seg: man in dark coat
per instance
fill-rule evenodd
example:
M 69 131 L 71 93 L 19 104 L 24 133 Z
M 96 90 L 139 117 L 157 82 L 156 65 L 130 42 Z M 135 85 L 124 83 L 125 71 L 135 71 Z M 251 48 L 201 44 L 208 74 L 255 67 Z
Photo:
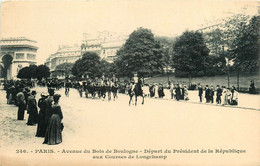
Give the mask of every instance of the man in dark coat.
M 215 93 L 214 88 L 215 87 L 211 86 L 209 96 L 210 94 L 210 102 L 213 103 L 214 103 L 214 91 Z
M 164 88 L 162 83 L 160 83 L 158 88 L 158 92 L 159 98 L 163 98 L 165 96 L 164 92 Z
M 203 89 L 201 85 L 199 83 L 198 88 L 198 95 L 200 99 L 200 102 L 202 102 Z
M 149 84 L 149 87 L 150 97 L 154 97 L 155 94 L 154 89 L 155 91 L 154 86 L 153 84 Z
M 250 94 L 255 94 L 256 92 L 254 82 L 255 81 L 251 80 L 249 91 Z
M 27 111 L 29 114 L 27 125 L 34 125 L 38 123 L 38 117 L 37 102 L 35 98 L 36 96 L 36 91 L 32 91 L 31 95 L 28 98 L 28 107 Z
M 22 91 L 24 90 L 20 89 L 19 91 L 21 92 L 17 93 L 16 100 L 17 100 L 18 110 L 17 120 L 24 120 L 24 114 L 26 107 L 25 97 Z
M 180 84 L 180 93 L 181 91 L 180 95 L 180 99 L 183 100 L 184 100 L 184 86 L 183 88 L 182 84 Z
M 180 99 L 181 95 L 181 91 L 179 85 L 180 84 L 177 84 L 177 88 L 175 89 L 176 99 L 178 102 Z
M 30 94 L 30 90 L 28 88 L 24 88 L 26 89 L 23 91 L 24 97 L 25 95 L 26 108 L 27 110 L 28 101 L 28 97 Z
M 217 98 L 216 96 L 216 102 L 217 104 L 221 104 L 221 102 L 222 90 L 219 86 L 218 84 L 217 87 L 216 94 Z
M 210 101 L 210 90 L 207 84 L 205 90 L 205 95 L 206 103 L 209 103 Z

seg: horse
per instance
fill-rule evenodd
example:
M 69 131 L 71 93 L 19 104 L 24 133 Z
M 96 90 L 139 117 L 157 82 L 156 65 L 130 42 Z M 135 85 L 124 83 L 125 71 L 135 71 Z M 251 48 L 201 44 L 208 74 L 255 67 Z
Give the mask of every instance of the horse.
M 139 82 L 134 84 L 133 83 L 131 84 L 129 89 L 128 91 L 129 97 L 130 95 L 129 106 L 131 103 L 133 95 L 134 97 L 135 95 L 135 105 L 137 105 L 137 97 L 140 96 L 143 98 L 142 104 L 144 104 L 144 96 L 142 88 L 141 81 L 137 81 Z
M 119 97 L 117 96 L 118 84 L 119 83 L 115 82 L 112 84 L 111 90 L 113 94 L 114 100 L 115 102 L 115 98 Z

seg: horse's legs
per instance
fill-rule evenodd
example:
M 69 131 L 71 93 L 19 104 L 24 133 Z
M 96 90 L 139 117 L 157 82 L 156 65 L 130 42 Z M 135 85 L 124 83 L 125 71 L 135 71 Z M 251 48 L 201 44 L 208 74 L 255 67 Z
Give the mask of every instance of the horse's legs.
M 131 94 L 130 96 L 129 94 L 130 99 L 129 100 L 129 106 L 130 106 L 132 98 Z
M 135 95 L 135 105 L 137 105 L 137 95 Z
M 142 103 L 143 105 L 144 103 L 144 95 L 142 95 L 143 100 Z
M 115 91 L 114 93 L 113 91 L 113 96 L 115 102 L 116 95 Z

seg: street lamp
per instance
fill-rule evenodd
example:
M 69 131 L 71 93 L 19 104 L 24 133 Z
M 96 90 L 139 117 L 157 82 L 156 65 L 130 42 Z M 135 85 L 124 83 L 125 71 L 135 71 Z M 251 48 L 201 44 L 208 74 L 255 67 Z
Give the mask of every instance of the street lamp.
M 228 83 L 228 89 L 230 86 L 230 80 L 229 76 L 230 78 L 229 69 L 229 56 L 227 53 L 226 59 L 227 65 L 227 69 Z M 224 54 L 224 45 L 222 46 L 223 50 L 223 56 Z

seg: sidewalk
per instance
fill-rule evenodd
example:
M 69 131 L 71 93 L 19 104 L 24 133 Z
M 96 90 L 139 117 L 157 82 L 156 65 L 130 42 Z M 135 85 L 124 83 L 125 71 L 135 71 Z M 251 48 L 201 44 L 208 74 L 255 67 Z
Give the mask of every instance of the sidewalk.
M 239 93 L 238 98 L 238 104 L 237 106 L 225 105 L 225 107 L 241 108 L 244 109 L 255 110 L 260 111 L 260 95 L 248 94 Z M 205 103 L 205 94 L 203 94 L 203 102 L 201 103 L 199 101 L 198 91 L 196 90 L 194 91 L 189 91 L 189 101 L 178 101 L 180 102 L 184 102 L 196 104 L 201 104 L 216 106 L 221 106 L 216 104 L 216 96 L 214 96 L 214 103 L 212 104 Z M 171 99 L 171 97 L 169 89 L 164 89 L 164 91 L 165 95 L 163 99 L 166 100 L 171 100 L 176 101 L 175 99 Z

